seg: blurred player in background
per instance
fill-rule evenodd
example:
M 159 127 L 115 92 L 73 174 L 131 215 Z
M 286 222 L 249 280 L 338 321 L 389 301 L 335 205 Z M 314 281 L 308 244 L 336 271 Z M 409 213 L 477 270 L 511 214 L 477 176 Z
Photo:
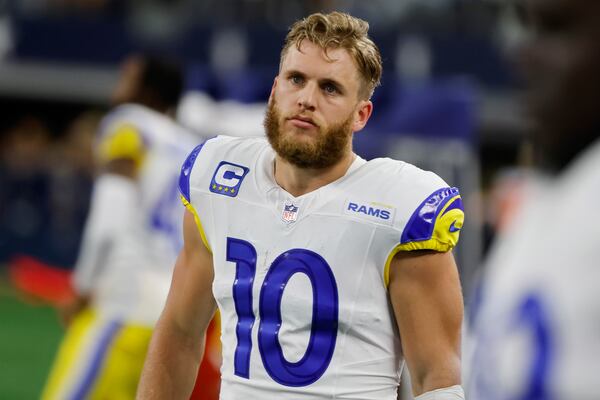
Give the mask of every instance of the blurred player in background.
M 345 13 L 314 14 L 296 23 L 289 32 L 281 56 L 280 69 L 272 88 L 265 124 L 268 139 L 217 137 L 194 149 L 183 166 L 179 187 L 188 210 L 184 218 L 184 248 L 178 258 L 167 304 L 157 326 L 138 392 L 139 399 L 185 399 L 189 395 L 203 349 L 201 338 L 217 306 L 221 313 L 223 354 L 221 399 L 287 399 L 312 398 L 395 399 L 405 356 L 413 381 L 413 389 L 419 399 L 464 399 L 460 385 L 460 333 L 462 317 L 462 299 L 457 269 L 451 252 L 464 220 L 460 195 L 434 174 L 399 161 L 378 159 L 367 162 L 352 152 L 352 135 L 366 126 L 373 109 L 370 99 L 383 71 L 379 51 L 368 35 L 368 23 Z
M 469 397 L 474 400 L 517 399 L 521 400 L 598 399 L 600 395 L 598 372 L 600 364 L 600 265 L 598 254 L 600 239 L 600 208 L 596 205 L 600 192 L 600 2 L 595 0 L 528 0 L 524 3 L 531 34 L 520 49 L 519 58 L 528 85 L 527 104 L 535 126 L 535 146 L 543 175 L 527 189 L 526 200 L 513 224 L 498 241 L 490 256 L 480 292 L 480 302 L 472 322 L 475 339 L 475 349 L 469 381 Z
M 68 328 L 42 396 L 46 399 L 130 399 L 134 396 L 153 327 L 166 299 L 174 261 L 181 246 L 181 208 L 178 202 L 177 182 L 178 166 L 197 141 L 171 119 L 183 88 L 183 78 L 180 68 L 158 58 L 134 56 L 124 63 L 113 100 L 115 107 L 101 122 L 95 152 L 101 171 L 95 183 L 83 240 L 73 279 L 77 299 L 62 313 Z

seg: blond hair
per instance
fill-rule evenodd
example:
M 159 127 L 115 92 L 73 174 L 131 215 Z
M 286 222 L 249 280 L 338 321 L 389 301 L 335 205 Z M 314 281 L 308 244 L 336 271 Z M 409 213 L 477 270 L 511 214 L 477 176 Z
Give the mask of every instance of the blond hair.
M 368 22 L 345 13 L 333 12 L 328 14 L 316 13 L 294 23 L 287 34 L 281 54 L 280 67 L 289 48 L 294 44 L 299 51 L 303 40 L 306 39 L 322 48 L 326 57 L 328 48 L 342 48 L 347 50 L 355 62 L 361 77 L 363 81 L 359 93 L 359 97 L 369 99 L 380 82 L 382 71 L 382 59 L 378 48 L 368 35 L 369 26 Z

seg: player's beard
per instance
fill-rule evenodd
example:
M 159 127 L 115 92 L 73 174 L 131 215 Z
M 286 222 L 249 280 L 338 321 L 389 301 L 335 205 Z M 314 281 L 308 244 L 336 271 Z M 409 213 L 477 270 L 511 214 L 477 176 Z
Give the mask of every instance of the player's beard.
M 269 142 L 277 154 L 285 160 L 296 166 L 303 168 L 321 169 L 333 166 L 342 159 L 349 147 L 349 143 L 352 139 L 352 114 L 345 120 L 324 130 L 319 127 L 317 137 L 310 141 L 295 141 L 292 135 L 288 135 L 283 131 L 281 114 L 274 99 L 269 103 L 264 120 L 264 125 Z

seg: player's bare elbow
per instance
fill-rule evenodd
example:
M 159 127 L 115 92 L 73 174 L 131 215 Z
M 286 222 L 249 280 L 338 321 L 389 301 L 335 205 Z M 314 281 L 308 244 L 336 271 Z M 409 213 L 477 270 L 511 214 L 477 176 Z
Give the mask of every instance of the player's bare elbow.
M 439 389 L 461 384 L 461 361 L 459 353 L 451 351 L 446 354 L 443 359 L 439 359 L 434 363 L 411 370 L 411 381 L 414 395 L 417 396 L 423 393 Z

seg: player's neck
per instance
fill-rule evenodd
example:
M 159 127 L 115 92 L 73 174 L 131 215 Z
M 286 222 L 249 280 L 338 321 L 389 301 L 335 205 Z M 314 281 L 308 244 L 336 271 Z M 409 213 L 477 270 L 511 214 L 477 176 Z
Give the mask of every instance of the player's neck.
M 277 184 L 289 193 L 295 197 L 300 196 L 318 189 L 344 176 L 356 158 L 356 154 L 350 152 L 337 163 L 330 167 L 321 169 L 303 168 L 293 165 L 276 155 L 274 166 L 274 177 Z

